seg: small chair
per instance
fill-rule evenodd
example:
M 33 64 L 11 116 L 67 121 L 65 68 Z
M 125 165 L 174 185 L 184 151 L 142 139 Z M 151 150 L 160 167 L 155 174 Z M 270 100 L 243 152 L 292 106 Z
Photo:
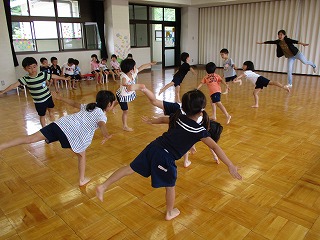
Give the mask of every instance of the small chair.
M 27 97 L 27 93 L 25 85 L 21 85 L 16 88 L 17 93 L 18 97 L 20 95 L 19 91 L 19 87 L 23 87 L 25 95 L 25 97 Z

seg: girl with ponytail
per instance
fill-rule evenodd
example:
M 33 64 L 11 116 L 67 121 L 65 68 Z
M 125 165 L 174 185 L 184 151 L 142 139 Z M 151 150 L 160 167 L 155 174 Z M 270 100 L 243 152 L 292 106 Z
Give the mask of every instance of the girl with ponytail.
M 209 122 L 208 116 L 204 109 L 206 105 L 206 99 L 203 93 L 197 89 L 184 94 L 182 98 L 182 110 L 178 110 L 171 118 L 165 117 L 159 118 L 159 123 L 169 123 L 169 130 L 152 142 L 127 166 L 121 168 L 116 171 L 102 184 L 97 187 L 96 193 L 99 200 L 103 202 L 103 194 L 111 184 L 130 174 L 137 173 L 145 177 L 151 176 L 151 185 L 155 188 L 165 187 L 166 191 L 166 212 L 165 219 L 170 220 L 178 216 L 181 212 L 176 208 L 174 208 L 175 194 L 175 185 L 177 177 L 177 173 L 175 161 L 180 159 L 197 141 L 202 141 L 216 153 L 223 163 L 227 165 L 230 173 L 234 178 L 241 179 L 241 175 L 238 173 L 238 169 L 229 159 L 222 150 L 210 136 L 207 130 Z M 202 125 L 196 122 L 202 116 Z
M 88 183 L 90 179 L 85 177 L 86 153 L 87 147 L 91 144 L 94 133 L 97 128 L 100 129 L 104 138 L 102 144 L 112 136 L 107 133 L 106 124 L 107 119 L 105 112 L 109 111 L 113 108 L 113 104 L 115 100 L 115 95 L 110 91 L 102 90 L 97 93 L 96 98 L 96 102 L 87 104 L 81 104 L 69 99 L 61 97 L 54 92 L 51 93 L 53 97 L 74 107 L 79 109 L 79 112 L 69 115 L 63 117 L 41 129 L 41 130 L 31 135 L 20 137 L 4 143 L 0 144 L 0 151 L 1 151 L 7 148 L 23 144 L 28 144 L 37 142 L 43 140 L 48 144 L 52 142 L 59 141 L 62 148 L 71 148 L 78 158 L 79 180 L 79 186 L 82 186 Z

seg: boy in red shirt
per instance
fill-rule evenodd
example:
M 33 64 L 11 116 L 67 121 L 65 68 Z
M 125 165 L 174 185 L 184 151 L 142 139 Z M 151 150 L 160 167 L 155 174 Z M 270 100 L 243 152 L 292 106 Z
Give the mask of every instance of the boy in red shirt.
M 216 65 L 212 62 L 209 62 L 206 66 L 206 70 L 207 74 L 201 81 L 201 82 L 197 88 L 197 90 L 201 88 L 203 84 L 206 84 L 208 88 L 210 93 L 210 97 L 212 102 L 211 106 L 212 106 L 213 115 L 212 116 L 212 120 L 216 121 L 216 105 L 218 106 L 225 115 L 226 117 L 226 124 L 229 124 L 231 117 L 224 106 L 223 105 L 220 100 L 221 94 L 221 90 L 220 83 L 222 82 L 226 87 L 229 91 L 229 88 L 225 81 L 223 81 L 221 77 L 217 74 L 214 73 L 216 69 Z

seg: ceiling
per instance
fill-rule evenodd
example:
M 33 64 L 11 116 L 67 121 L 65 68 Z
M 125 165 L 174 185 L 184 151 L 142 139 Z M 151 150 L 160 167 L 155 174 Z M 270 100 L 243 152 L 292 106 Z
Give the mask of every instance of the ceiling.
M 205 7 L 218 6 L 236 4 L 250 3 L 257 2 L 276 1 L 274 0 L 129 0 L 130 3 L 134 3 L 152 5 L 172 6 L 185 7 L 187 6 L 192 7 Z

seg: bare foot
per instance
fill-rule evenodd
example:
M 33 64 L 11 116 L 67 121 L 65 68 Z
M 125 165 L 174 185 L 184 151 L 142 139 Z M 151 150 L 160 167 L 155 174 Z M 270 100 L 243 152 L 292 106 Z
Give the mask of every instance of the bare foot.
M 189 160 L 184 160 L 184 167 L 186 168 L 190 166 L 191 165 L 191 161 Z
M 170 211 L 166 213 L 166 215 L 165 219 L 169 221 L 170 220 L 171 220 L 176 217 L 180 214 L 180 211 L 176 208 L 175 208 Z
M 231 115 L 228 115 L 227 119 L 226 124 L 229 124 L 231 119 Z
M 133 129 L 128 127 L 123 127 L 124 132 L 125 131 L 129 131 L 129 132 L 133 131 Z
M 256 105 L 254 105 L 250 107 L 254 108 L 258 108 L 260 106 Z
M 290 93 L 290 89 L 289 86 L 285 85 L 287 86 L 284 86 L 284 89 L 289 93 Z
M 220 164 L 220 162 L 218 158 L 219 157 L 214 157 L 214 161 L 215 160 L 217 164 Z
M 102 202 L 103 202 L 103 198 L 104 190 L 105 190 L 103 186 L 102 185 L 98 185 L 100 186 L 97 186 L 96 191 L 96 195 L 98 199 Z
M 79 185 L 80 187 L 86 185 L 89 181 L 90 183 L 90 180 L 92 179 L 88 178 L 85 177 L 84 179 L 79 181 Z

